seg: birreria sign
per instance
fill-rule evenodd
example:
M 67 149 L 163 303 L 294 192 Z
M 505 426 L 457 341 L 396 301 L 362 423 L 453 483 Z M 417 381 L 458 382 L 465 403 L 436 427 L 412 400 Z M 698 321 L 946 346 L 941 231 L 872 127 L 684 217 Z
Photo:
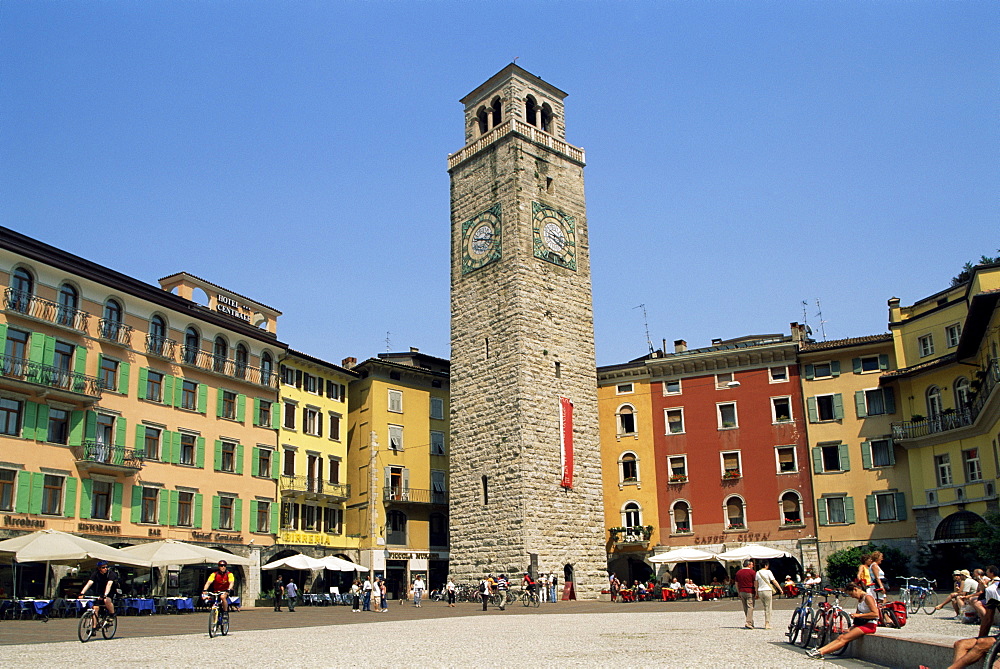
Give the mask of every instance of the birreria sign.
M 235 300 L 223 294 L 217 294 L 216 310 L 221 313 L 243 320 L 250 324 L 252 311 L 249 307 L 240 304 Z

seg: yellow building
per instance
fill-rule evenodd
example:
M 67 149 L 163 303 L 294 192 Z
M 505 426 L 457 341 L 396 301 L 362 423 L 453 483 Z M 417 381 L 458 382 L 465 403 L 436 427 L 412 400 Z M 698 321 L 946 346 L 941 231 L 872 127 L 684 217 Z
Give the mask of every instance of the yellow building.
M 654 450 L 654 427 L 650 375 L 644 360 L 637 363 L 607 366 L 598 368 L 598 399 L 605 525 L 608 530 L 607 539 L 608 569 L 624 583 L 647 580 L 653 572 L 646 561 L 652 554 L 652 546 L 660 545 L 660 522 L 658 508 L 658 475 Z
M 349 383 L 358 378 L 358 373 L 294 350 L 279 360 L 281 417 L 278 435 L 279 454 L 271 464 L 278 481 L 282 503 L 280 532 L 275 550 L 310 553 L 316 558 L 332 553 L 357 562 L 358 538 L 346 536 L 344 524 L 345 503 L 349 496 L 347 469 L 347 416 Z M 272 418 L 279 425 L 277 412 Z
M 997 509 L 997 419 L 1000 403 L 996 394 L 997 339 L 995 303 L 1000 284 L 1000 265 L 978 266 L 969 281 L 930 296 L 908 306 L 901 306 L 898 297 L 889 301 L 890 327 L 900 368 L 883 376 L 883 385 L 897 389 L 901 407 L 901 418 L 892 425 L 896 443 L 908 451 L 918 542 L 940 560 L 959 559 L 974 535 L 973 525 L 984 513 Z
M 4 289 L 0 327 L 4 347 L 0 376 L 0 537 L 50 527 L 118 546 L 169 538 L 207 545 L 257 559 L 260 547 L 273 544 L 271 517 L 275 509 L 275 483 L 269 474 L 257 476 L 257 454 L 274 448 L 276 432 L 262 414 L 277 399 L 274 363 L 286 347 L 275 336 L 278 311 L 185 273 L 163 278 L 158 288 L 0 227 L 0 285 Z M 238 579 L 245 597 L 256 595 L 258 571 L 251 567 Z M 189 593 L 200 587 L 199 575 L 182 570 L 178 587 Z M 148 586 L 128 584 L 139 591 Z
M 350 488 L 346 520 L 348 534 L 360 537 L 361 563 L 385 575 L 390 596 L 399 598 L 417 573 L 424 575 L 428 588 L 442 587 L 448 577 L 448 504 L 449 362 L 412 349 L 407 353 L 384 353 L 352 367 L 360 376 L 351 385 L 349 398 L 348 477 Z
M 892 334 L 803 343 L 799 351 L 800 376 L 807 414 L 807 430 L 819 545 L 820 565 L 825 565 L 827 556 L 834 551 L 871 541 L 881 545 L 892 545 L 911 554 L 914 550 L 914 519 L 908 508 L 913 504 L 910 481 L 907 451 L 894 443 L 890 424 L 901 417 L 899 403 L 893 388 L 880 386 L 880 376 L 896 369 Z

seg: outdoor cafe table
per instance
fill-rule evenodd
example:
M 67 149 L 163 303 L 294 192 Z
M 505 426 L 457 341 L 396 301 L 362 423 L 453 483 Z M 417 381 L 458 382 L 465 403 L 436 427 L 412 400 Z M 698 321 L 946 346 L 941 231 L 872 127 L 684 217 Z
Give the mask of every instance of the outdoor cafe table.
M 17 600 L 21 608 L 29 610 L 35 615 L 40 616 L 44 615 L 44 608 L 49 605 L 52 600 L 46 599 L 26 599 L 24 600 Z
M 150 598 L 125 598 L 124 600 L 126 612 L 131 609 L 135 609 L 137 616 L 145 611 L 152 615 L 155 611 L 155 601 Z
M 178 612 L 186 610 L 194 611 L 194 603 L 192 598 L 188 597 L 170 597 L 166 600 L 172 603 Z

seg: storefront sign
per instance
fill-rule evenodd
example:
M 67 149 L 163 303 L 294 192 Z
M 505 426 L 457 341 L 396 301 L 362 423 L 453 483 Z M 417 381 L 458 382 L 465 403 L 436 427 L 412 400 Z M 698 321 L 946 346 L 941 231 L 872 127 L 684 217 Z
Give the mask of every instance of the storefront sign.
M 426 559 L 435 560 L 448 558 L 443 558 L 441 553 L 429 553 L 407 552 L 389 552 L 386 557 L 388 559 L 399 560 L 422 559 Z
M 6 526 L 22 528 L 39 529 L 45 529 L 45 521 L 24 516 L 15 516 L 5 515 L 3 524 Z
M 111 525 L 91 523 L 78 523 L 78 531 L 83 532 L 88 532 L 108 534 L 121 534 L 121 527 L 116 525 Z
M 734 534 L 718 535 L 702 537 L 695 537 L 694 544 L 720 544 L 726 542 L 752 542 L 765 541 L 769 539 L 769 533 L 746 533 L 744 534 Z
M 213 541 L 223 543 L 243 543 L 243 539 L 242 535 L 236 535 L 217 533 L 192 531 L 191 534 L 193 540 Z
M 221 313 L 243 320 L 249 323 L 251 320 L 252 309 L 239 303 L 235 300 L 223 294 L 217 294 L 216 310 Z
M 148 536 L 153 537 L 160 537 L 161 535 L 161 529 L 149 528 L 148 531 Z

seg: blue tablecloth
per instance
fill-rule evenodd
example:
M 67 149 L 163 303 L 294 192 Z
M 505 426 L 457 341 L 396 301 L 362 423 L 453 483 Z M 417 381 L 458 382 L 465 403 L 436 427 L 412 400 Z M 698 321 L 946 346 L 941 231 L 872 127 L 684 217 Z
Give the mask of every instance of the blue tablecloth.
M 175 607 L 178 611 L 187 610 L 194 611 L 194 603 L 192 598 L 168 598 L 173 602 Z
M 153 599 L 139 598 L 126 598 L 124 601 L 126 609 L 136 609 L 137 613 L 141 613 L 145 611 L 151 614 L 155 612 L 155 603 Z
M 48 606 L 51 600 L 45 599 L 35 599 L 33 600 L 18 600 L 18 602 L 22 607 L 26 607 L 36 615 L 43 615 L 45 607 Z

